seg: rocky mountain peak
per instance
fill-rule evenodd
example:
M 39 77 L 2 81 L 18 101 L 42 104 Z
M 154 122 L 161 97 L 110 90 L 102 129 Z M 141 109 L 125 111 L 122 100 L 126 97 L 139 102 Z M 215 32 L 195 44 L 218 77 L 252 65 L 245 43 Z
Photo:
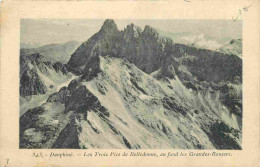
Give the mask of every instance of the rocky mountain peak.
M 148 35 L 151 36 L 158 38 L 159 36 L 158 31 L 157 33 L 156 29 L 153 28 L 147 25 L 146 25 L 143 32 L 142 33 L 143 35 L 148 36 Z
M 142 30 L 139 26 L 135 26 L 132 22 L 129 26 L 128 24 L 125 30 L 125 32 L 130 32 L 128 31 L 133 32 L 139 34 L 141 34 Z
M 110 32 L 115 32 L 119 31 L 116 24 L 115 24 L 114 20 L 110 19 L 106 19 L 101 28 L 101 32 L 112 33 Z
M 124 39 L 128 42 L 132 40 L 133 39 L 137 39 L 140 35 L 142 31 L 142 29 L 140 27 L 136 26 L 132 23 L 130 25 L 126 25 L 128 26 L 124 29 L 123 33 Z

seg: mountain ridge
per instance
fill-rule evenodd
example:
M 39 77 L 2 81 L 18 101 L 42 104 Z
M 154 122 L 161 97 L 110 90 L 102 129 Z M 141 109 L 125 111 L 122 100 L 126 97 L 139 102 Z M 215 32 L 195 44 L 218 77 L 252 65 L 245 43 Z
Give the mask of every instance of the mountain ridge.
M 196 96 L 201 96 L 199 92 L 189 92 L 177 77 L 172 80 L 158 81 L 149 75 L 144 73 L 132 64 L 122 59 L 108 56 L 104 57 L 100 56 L 98 61 L 100 71 L 95 77 L 88 79 L 81 77 L 74 80 L 67 87 L 63 87 L 58 94 L 53 94 L 40 108 L 32 110 L 21 117 L 21 124 L 27 122 L 27 125 L 22 129 L 21 134 L 26 134 L 21 146 L 24 147 L 32 146 L 38 148 L 46 147 L 61 148 L 127 148 L 131 149 L 148 148 L 186 148 L 201 149 L 206 148 L 210 149 L 219 148 L 239 149 L 239 138 L 233 135 L 240 135 L 231 121 L 227 124 L 220 120 L 222 116 L 216 112 L 220 109 L 216 106 L 212 115 L 212 109 L 207 108 L 201 109 L 200 105 L 205 106 L 204 102 L 194 101 Z M 41 136 L 50 136 L 46 139 L 40 137 L 41 145 L 28 135 L 29 132 L 35 134 L 40 132 L 46 134 Z M 51 128 L 44 132 L 41 124 L 34 125 L 35 120 L 37 122 L 42 121 Z M 41 110 L 42 114 L 38 114 L 36 118 L 30 121 L 27 119 L 32 114 L 34 115 L 35 110 Z M 53 111 L 60 116 L 51 118 L 43 116 Z M 214 131 L 218 126 L 222 126 L 229 131 L 224 130 L 219 132 Z M 227 135 L 223 139 L 220 137 L 216 139 L 215 133 L 219 133 Z M 214 94 L 206 93 L 211 96 L 208 100 L 214 102 Z M 61 107 L 52 111 L 53 105 Z M 145 142 L 142 141 L 145 136 L 150 139 Z M 225 143 L 226 137 L 232 145 Z M 225 112 L 228 117 L 228 110 L 224 108 L 223 112 Z M 198 115 L 198 121 L 193 122 L 196 116 L 194 115 Z M 51 137 L 53 133 L 57 133 L 56 137 Z M 224 143 L 216 143 L 221 139 Z M 59 122 L 58 126 L 53 122 Z M 195 105 L 199 108 L 194 110 Z M 63 123 L 62 119 L 68 120 Z M 194 143 L 190 143 L 191 138 Z M 73 117 L 68 119 L 69 115 Z M 59 129 L 65 126 L 65 129 Z M 203 141 L 199 140 L 203 137 Z
M 217 52 L 174 43 L 171 39 L 161 37 L 154 28 L 147 26 L 143 30 L 132 24 L 128 25 L 124 30 L 119 31 L 113 20 L 107 19 L 100 30 L 86 41 L 82 43 L 72 55 L 67 64 L 63 66 L 67 71 L 74 74 L 66 83 L 58 86 L 56 91 L 49 95 L 44 102 L 24 113 L 20 119 L 20 148 L 65 148 L 84 149 L 93 148 L 166 149 L 172 148 L 181 149 L 241 149 L 242 131 L 242 59 L 234 55 Z
M 64 64 L 67 63 L 71 55 L 77 48 L 81 43 L 78 41 L 67 41 L 69 42 L 58 44 L 49 44 L 34 48 L 30 48 L 26 49 L 27 48 L 21 48 L 20 51 L 20 55 L 30 55 L 38 53 L 45 57 L 49 61 L 55 62 L 59 62 Z
M 103 32 L 104 26 L 106 29 L 106 21 L 99 32 L 94 35 L 87 41 L 82 44 L 74 54 L 72 54 L 71 58 L 67 64 L 68 68 L 73 72 L 78 74 L 83 73 L 85 67 L 84 66 L 91 57 L 99 55 L 107 55 L 124 58 L 135 64 L 139 68 L 145 72 L 149 74 L 153 72 L 158 70 L 163 65 L 164 59 L 168 59 L 173 56 L 178 58 L 182 56 L 186 53 L 195 54 L 195 57 L 201 57 L 200 60 L 206 60 L 205 64 L 211 64 L 216 63 L 213 61 L 208 63 L 207 60 L 212 61 L 207 57 L 211 56 L 216 57 L 219 62 L 218 66 L 219 65 L 225 64 L 225 68 L 221 68 L 215 67 L 211 69 L 217 73 L 224 73 L 226 76 L 225 81 L 229 78 L 233 79 L 237 74 L 242 80 L 241 66 L 242 68 L 242 61 L 234 56 L 228 54 L 222 53 L 215 51 L 211 51 L 204 49 L 197 48 L 180 44 L 175 44 L 172 40 L 168 38 L 164 38 L 160 37 L 156 30 L 147 25 L 141 33 L 140 29 L 137 37 L 135 33 L 130 33 L 127 35 L 123 35 L 132 30 L 135 25 L 132 24 L 122 31 L 118 30 L 115 24 L 112 20 L 108 20 L 113 26 L 113 30 L 111 34 L 107 31 Z M 195 66 L 196 68 L 195 75 L 197 75 L 198 68 L 202 66 L 198 62 L 193 65 L 192 70 L 193 71 Z M 209 78 L 214 80 L 219 82 L 219 79 Z M 228 71 L 232 70 L 232 72 Z

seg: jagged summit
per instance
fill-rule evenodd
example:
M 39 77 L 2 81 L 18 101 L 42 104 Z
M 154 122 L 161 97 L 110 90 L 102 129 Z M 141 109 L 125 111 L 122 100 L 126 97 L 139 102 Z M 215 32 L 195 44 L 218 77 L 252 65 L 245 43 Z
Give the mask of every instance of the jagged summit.
M 159 33 L 156 31 L 157 30 L 153 28 L 147 25 L 146 25 L 143 32 L 141 33 L 144 35 L 150 35 L 154 37 L 159 37 Z
M 113 19 L 106 19 L 104 22 L 102 27 L 107 26 L 116 26 L 116 25 Z
M 115 57 L 123 57 L 131 61 L 136 63 L 136 65 L 144 71 L 150 73 L 155 70 L 154 67 L 155 62 L 158 60 L 158 56 L 162 53 L 162 47 L 163 40 L 158 40 L 159 36 L 155 29 L 151 28 L 150 26 L 146 26 L 143 32 L 140 27 L 138 27 L 133 24 L 128 25 L 124 30 L 120 32 L 117 27 L 114 21 L 110 19 L 106 19 L 104 23 L 99 32 L 95 34 L 87 41 L 82 44 L 71 57 L 67 65 L 70 70 L 74 73 L 78 74 L 82 74 L 86 70 L 86 66 L 91 59 L 96 56 L 102 56 L 109 55 Z M 156 69 L 158 68 L 156 64 Z
M 110 19 L 106 19 L 103 24 L 100 31 L 108 33 L 118 32 L 119 31 L 116 24 L 115 24 L 114 20 Z
M 95 34 L 87 41 L 82 44 L 73 54 L 67 65 L 69 70 L 70 71 L 78 75 L 83 74 L 87 69 L 87 65 L 92 58 L 98 56 L 108 56 L 124 58 L 135 64 L 140 69 L 149 74 L 158 70 L 164 66 L 165 59 L 170 59 L 167 57 L 181 57 L 187 55 L 192 55 L 196 58 L 197 57 L 196 61 L 185 60 L 187 68 L 195 75 L 199 75 L 201 81 L 205 80 L 219 82 L 222 80 L 232 80 L 236 76 L 241 76 L 242 73 L 240 68 L 242 65 L 242 61 L 233 56 L 222 53 L 202 49 L 198 49 L 190 46 L 176 44 L 170 39 L 160 37 L 157 31 L 153 28 L 147 25 L 142 32 L 139 27 L 137 27 L 133 24 L 128 25 L 123 31 L 119 31 L 114 21 L 107 19 L 104 23 L 99 32 Z M 211 66 L 217 62 L 218 61 L 221 66 Z M 211 70 L 204 70 L 202 64 Z M 226 75 L 217 75 L 220 73 L 224 74 Z M 225 65 L 225 68 L 221 67 Z
M 140 27 L 136 26 L 132 23 L 130 25 L 126 25 L 128 26 L 124 29 L 123 34 L 125 35 L 123 35 L 127 42 L 129 42 L 134 39 L 137 39 L 140 35 L 142 33 L 142 29 Z

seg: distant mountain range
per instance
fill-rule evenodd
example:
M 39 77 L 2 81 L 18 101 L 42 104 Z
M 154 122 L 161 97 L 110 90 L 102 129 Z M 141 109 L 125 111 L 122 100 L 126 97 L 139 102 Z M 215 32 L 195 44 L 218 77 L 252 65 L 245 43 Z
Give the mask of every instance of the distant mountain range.
M 20 44 L 20 48 L 23 49 L 27 49 L 36 48 L 42 46 L 38 43 L 33 43 L 21 42 Z
M 73 51 L 69 57 L 63 58 L 52 55 L 54 51 L 48 52 L 54 47 L 45 47 L 46 51 L 40 53 L 41 49 L 37 49 L 32 52 L 21 50 L 20 65 L 20 148 L 72 148 L 77 149 L 100 148 L 157 149 L 241 149 L 242 133 L 242 59 L 234 52 L 226 52 L 227 48 L 219 51 L 197 47 L 201 43 L 196 40 L 191 44 L 182 44 L 175 41 L 176 37 L 158 32 L 153 28 L 147 25 L 143 30 L 139 27 L 131 24 L 121 31 L 117 27 L 113 20 L 107 19 L 99 31 Z M 207 37 L 203 36 L 198 39 L 209 40 Z M 231 45 L 238 42 L 234 41 L 229 44 Z M 180 39 L 188 35 L 184 34 Z M 221 45 L 225 48 L 230 47 Z
M 50 61 L 55 62 L 67 63 L 68 59 L 69 61 L 70 56 L 79 46 L 82 42 L 76 41 L 70 41 L 65 43 L 59 44 L 50 44 L 39 47 L 33 48 L 22 48 L 21 46 L 20 54 L 23 55 L 29 55 L 37 53 L 41 54 L 43 56 Z
M 200 48 L 208 49 L 213 50 L 217 50 L 224 46 L 225 45 L 229 44 L 233 39 L 230 37 L 221 38 L 209 36 L 202 33 L 192 33 L 188 32 L 176 33 L 166 32 L 161 30 L 157 30 L 160 35 L 166 37 L 170 38 L 176 42 L 177 43 L 194 46 Z

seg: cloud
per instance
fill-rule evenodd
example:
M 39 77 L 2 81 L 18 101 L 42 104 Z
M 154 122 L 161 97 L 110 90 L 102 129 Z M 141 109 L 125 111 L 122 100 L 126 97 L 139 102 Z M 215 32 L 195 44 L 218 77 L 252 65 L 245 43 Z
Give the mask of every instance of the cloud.
M 182 37 L 182 39 L 187 41 L 191 44 L 195 44 L 193 45 L 203 48 L 211 49 L 214 50 L 219 48 L 223 45 L 221 44 L 220 44 L 215 40 L 207 39 L 204 34 L 201 34 L 197 35 L 190 35 Z
M 207 40 L 203 39 L 201 40 L 196 42 L 196 45 L 201 47 L 210 49 L 215 50 L 221 47 L 222 45 L 217 42 L 212 40 Z

